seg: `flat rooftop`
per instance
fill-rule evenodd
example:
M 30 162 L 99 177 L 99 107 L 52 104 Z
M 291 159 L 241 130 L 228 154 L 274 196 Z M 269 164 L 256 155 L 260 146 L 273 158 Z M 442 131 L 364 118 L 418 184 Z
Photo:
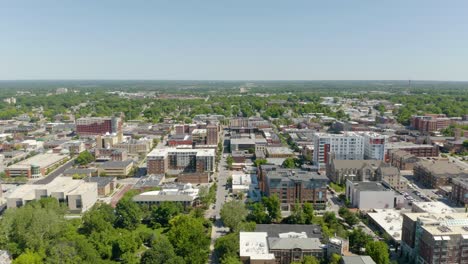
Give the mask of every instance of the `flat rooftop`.
M 215 156 L 215 150 L 213 149 L 189 149 L 169 148 L 165 148 L 157 149 L 158 148 L 154 149 L 148 154 L 148 158 L 155 157 L 164 157 L 171 153 L 193 153 L 198 156 Z
M 413 203 L 412 207 L 414 212 L 421 212 L 423 211 L 428 213 L 439 214 L 449 214 L 456 213 L 457 211 L 451 207 L 441 202 L 437 201 L 438 202 L 413 202 Z
M 53 153 L 46 153 L 44 154 L 39 154 L 25 160 L 19 162 L 8 167 L 8 168 L 13 169 L 23 169 L 28 168 L 32 165 L 40 166 L 42 168 L 47 167 L 67 157 L 66 155 L 62 155 Z
M 448 160 L 442 159 L 422 159 L 416 164 L 422 166 L 427 170 L 429 170 L 432 174 L 439 175 L 445 175 L 447 174 L 468 176 L 468 170 L 460 167 L 459 165 L 455 163 Z
M 273 155 L 292 155 L 295 153 L 290 148 L 286 147 L 267 147 L 266 149 L 268 154 Z
M 417 144 L 410 142 L 405 142 L 401 141 L 403 142 L 394 142 L 386 143 L 385 148 L 388 149 L 405 149 L 422 148 L 433 148 L 433 146 L 428 144 Z
M 95 182 L 84 182 L 76 188 L 69 192 L 67 195 L 80 195 L 88 192 L 89 191 L 97 190 L 97 183 Z
M 389 209 L 374 209 L 372 213 L 368 213 L 368 216 L 376 223 L 389 235 L 396 241 L 401 241 L 402 232 L 403 218 L 399 210 Z
M 388 191 L 390 190 L 379 182 L 353 182 L 354 188 L 359 190 L 362 191 Z
M 252 256 L 258 256 L 260 255 L 267 259 L 274 259 L 274 255 L 269 253 L 267 238 L 268 234 L 265 232 L 240 232 L 239 237 L 240 255 L 241 257 Z

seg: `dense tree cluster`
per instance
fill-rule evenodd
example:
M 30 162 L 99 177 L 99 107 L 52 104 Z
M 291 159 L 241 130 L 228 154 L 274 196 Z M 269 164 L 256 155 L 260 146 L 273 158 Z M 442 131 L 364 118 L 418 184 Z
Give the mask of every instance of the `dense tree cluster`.
M 211 227 L 211 223 L 203 218 L 203 214 L 195 210 L 184 209 L 180 204 L 170 203 L 164 203 L 159 206 L 144 207 L 131 202 L 131 193 L 120 200 L 115 209 L 106 204 L 97 204 L 83 215 L 81 219 L 67 220 L 64 216 L 66 208 L 53 198 L 45 198 L 38 201 L 33 201 L 18 209 L 8 209 L 0 222 L 0 247 L 8 250 L 15 258 L 14 263 L 139 263 L 204 263 L 208 256 L 209 248 L 209 231 Z

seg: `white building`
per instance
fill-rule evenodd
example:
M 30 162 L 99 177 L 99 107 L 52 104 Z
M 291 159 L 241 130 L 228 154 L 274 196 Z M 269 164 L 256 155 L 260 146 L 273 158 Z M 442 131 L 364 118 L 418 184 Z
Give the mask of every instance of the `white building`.
M 371 132 L 345 132 L 342 134 L 315 133 L 314 138 L 314 147 L 313 160 L 316 165 L 319 166 L 319 169 L 324 168 L 330 158 L 331 153 L 336 160 L 361 160 L 365 159 L 384 160 L 385 152 L 385 146 L 386 136 Z
M 31 201 L 47 197 L 53 197 L 57 199 L 61 202 L 65 202 L 68 206 L 70 212 L 75 213 L 81 213 L 86 211 L 94 205 L 98 197 L 97 182 L 86 182 L 83 180 L 74 180 L 70 177 L 58 177 L 48 184 L 26 184 L 19 187 L 6 197 L 8 208 L 18 208 Z
M 267 243 L 268 232 L 240 232 L 239 235 L 240 257 L 242 261 L 247 261 L 257 263 L 254 261 L 258 261 L 258 263 L 264 263 L 261 261 L 274 261 L 275 259 L 274 254 L 269 253 L 268 242 Z
M 314 136 L 314 146 L 313 161 L 320 169 L 325 168 L 325 166 L 330 159 L 330 154 L 334 155 L 335 159 L 342 160 L 360 160 L 364 159 L 364 148 L 363 137 L 356 133 L 352 132 L 347 132 L 343 134 L 316 133 Z
M 375 224 L 382 230 L 395 240 L 396 242 L 400 242 L 402 237 L 402 233 L 403 217 L 400 210 L 390 209 L 374 209 L 373 212 L 367 213 L 368 216 L 374 224 Z
M 184 185 L 167 187 L 157 191 L 151 191 L 142 193 L 133 197 L 133 201 L 137 203 L 148 204 L 159 204 L 163 202 L 178 202 L 186 206 L 191 206 L 195 201 L 198 197 L 199 189 L 194 187 L 193 189 L 192 184 L 189 183 Z
M 385 156 L 385 150 L 386 136 L 373 132 L 362 132 L 364 133 L 360 133 L 364 138 L 364 159 L 379 160 L 384 160 Z
M 347 179 L 346 184 L 346 197 L 350 202 L 353 207 L 358 208 L 362 210 L 381 209 L 389 209 L 394 208 L 395 202 L 395 193 L 391 190 L 382 185 L 380 182 L 353 182 Z

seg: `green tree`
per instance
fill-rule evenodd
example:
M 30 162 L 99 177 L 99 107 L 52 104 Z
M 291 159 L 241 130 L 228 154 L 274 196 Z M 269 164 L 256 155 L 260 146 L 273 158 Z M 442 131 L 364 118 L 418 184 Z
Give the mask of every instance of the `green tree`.
M 339 264 L 341 259 L 341 256 L 335 253 L 334 253 L 330 256 L 329 263 L 330 264 Z
M 237 256 L 229 256 L 221 259 L 221 264 L 242 264 L 242 262 L 240 260 Z
M 89 151 L 85 150 L 79 154 L 75 160 L 75 164 L 78 164 L 83 166 L 88 164 L 94 161 L 94 157 Z
M 24 254 L 23 252 L 20 256 L 13 261 L 13 264 L 42 264 L 43 262 L 43 257 L 38 253 L 28 250 L 26 250 Z
M 207 231 L 203 223 L 204 219 L 196 218 L 189 215 L 178 215 L 170 221 L 170 229 L 167 235 L 174 248 L 177 255 L 183 257 L 187 263 L 204 263 L 208 257 L 210 240 L 207 235 Z
M 257 203 L 253 203 L 250 207 L 250 212 L 247 218 L 249 221 L 253 221 L 258 224 L 266 224 L 271 223 L 271 220 L 265 208 L 264 204 L 260 202 L 255 202 Z
M 358 223 L 359 221 L 359 220 L 354 213 L 352 213 L 349 209 L 345 207 L 341 207 L 339 210 L 339 214 L 345 221 L 345 222 L 351 226 L 352 226 Z
M 361 248 L 365 248 L 365 247 L 368 243 L 372 241 L 372 237 L 364 232 L 361 228 L 356 228 L 354 229 L 349 234 L 349 241 L 350 249 L 352 252 L 359 253 L 361 249 Z
M 29 249 L 33 252 L 41 252 L 49 248 L 55 239 L 61 236 L 67 226 L 67 222 L 64 218 L 64 210 L 60 206 L 57 200 L 53 198 L 44 198 L 43 201 L 33 201 L 20 208 L 13 210 L 7 210 L 3 216 L 0 223 L 0 247 L 7 249 L 14 255 L 19 255 Z
M 295 163 L 294 158 L 288 157 L 290 158 L 286 158 L 283 163 L 282 166 L 285 168 L 296 168 L 296 164 Z
M 116 218 L 115 221 L 115 226 L 118 227 L 127 229 L 134 230 L 140 222 L 142 214 L 140 207 L 134 202 L 130 199 L 121 199 L 117 204 L 115 211 Z
M 286 222 L 290 224 L 305 224 L 306 221 L 304 212 L 302 207 L 301 204 L 297 203 L 296 202 L 289 217 L 285 219 L 285 223 Z
M 226 159 L 227 168 L 230 170 L 232 169 L 232 167 L 234 160 L 232 156 L 230 154 Z
M 137 233 L 129 231 L 124 229 L 120 229 L 117 237 L 113 242 L 112 247 L 112 259 L 117 260 L 124 259 L 126 263 L 136 263 L 136 257 L 135 253 L 137 249 L 138 249 L 142 242 L 137 234 Z
M 256 159 L 254 162 L 255 166 L 258 167 L 261 165 L 263 165 L 267 163 L 267 160 L 265 159 Z
M 233 201 L 225 202 L 223 206 L 220 211 L 220 215 L 223 222 L 225 226 L 229 227 L 232 231 L 238 231 L 239 224 L 244 221 L 245 221 L 248 214 L 248 210 L 247 209 L 242 201 L 232 200 Z
M 280 202 L 279 197 L 275 194 L 276 195 L 272 195 L 269 197 L 264 197 L 263 196 L 262 201 L 268 212 L 269 216 L 272 221 L 280 221 L 281 219 L 281 213 Z
M 366 248 L 366 254 L 368 254 L 376 263 L 377 264 L 389 264 L 390 262 L 388 247 L 386 243 L 381 241 L 372 241 L 367 243 Z
M 318 264 L 320 263 L 318 259 L 313 256 L 304 256 L 302 263 L 305 264 Z
M 302 207 L 303 209 L 305 220 L 305 224 L 311 224 L 313 223 L 314 215 L 314 210 L 312 204 L 311 204 L 307 202 L 305 203 L 304 203 Z
M 169 241 L 166 236 L 159 236 L 154 242 L 151 248 L 144 252 L 141 258 L 141 264 L 183 264 L 184 262 L 182 257 L 177 256 L 172 245 Z
M 219 259 L 224 259 L 230 257 L 237 257 L 239 253 L 239 233 L 235 232 L 234 232 L 221 237 L 216 240 L 214 248 Z
M 114 209 L 110 205 L 103 203 L 97 203 L 89 210 L 82 216 L 83 223 L 81 228 L 82 232 L 89 235 L 93 232 L 100 232 L 108 230 L 113 228 L 112 224 L 116 221 L 115 220 Z
M 179 214 L 183 211 L 183 207 L 180 203 L 174 202 L 164 202 L 158 206 L 152 208 L 151 215 L 151 222 L 152 226 L 156 227 L 159 226 L 167 227 L 169 225 L 169 221 L 175 216 Z

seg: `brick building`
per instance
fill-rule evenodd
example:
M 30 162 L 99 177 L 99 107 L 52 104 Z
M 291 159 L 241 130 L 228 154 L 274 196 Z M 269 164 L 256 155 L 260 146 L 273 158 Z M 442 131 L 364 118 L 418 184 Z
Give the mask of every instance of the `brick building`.
M 296 202 L 302 204 L 307 202 L 312 204 L 317 209 L 324 209 L 326 206 L 327 196 L 327 187 L 328 179 L 325 175 L 321 175 L 315 172 L 298 170 L 296 169 L 286 169 L 278 167 L 270 167 L 269 170 L 265 170 L 263 179 L 262 191 L 266 196 L 277 195 L 280 199 L 282 210 L 289 210 L 294 206 Z
M 123 121 L 122 116 L 116 116 L 112 117 L 90 117 L 80 118 L 76 120 L 76 130 L 79 136 L 87 136 L 104 135 L 107 133 L 111 134 L 114 133 L 119 133 L 122 131 Z
M 218 143 L 219 136 L 218 135 L 219 129 L 217 125 L 209 124 L 206 128 L 207 132 L 206 141 L 206 145 L 217 145 Z
M 468 220 L 467 214 L 463 213 L 440 213 L 436 214 L 430 213 L 408 213 L 403 215 L 402 241 L 401 245 L 403 258 L 408 260 L 407 263 L 419 263 L 423 264 L 430 263 L 468 263 L 468 254 L 465 253 L 468 251 L 468 230 L 467 226 Z
M 464 205 L 468 204 L 468 178 L 455 178 L 453 179 L 452 180 L 452 191 L 449 196 L 451 200 L 460 205 Z
M 401 170 L 413 170 L 414 166 L 419 160 L 419 158 L 407 151 L 398 149 L 392 149 L 388 151 L 388 161 L 391 165 L 396 167 L 400 169 Z
M 415 178 L 426 186 L 426 187 L 435 189 L 442 186 L 446 186 L 451 184 L 451 180 L 458 177 L 467 178 L 468 176 L 468 172 L 466 169 L 460 168 L 457 164 L 453 163 L 448 160 L 432 160 L 424 159 L 415 164 L 413 171 Z
M 389 161 L 390 153 L 391 150 L 403 150 L 417 157 L 437 157 L 439 154 L 439 150 L 437 146 L 434 146 L 426 144 L 416 144 L 409 142 L 395 142 L 391 143 L 388 143 L 386 146 L 387 153 L 385 161 L 386 159 L 387 163 Z
M 445 114 L 428 114 L 424 116 L 412 116 L 411 121 L 411 127 L 422 132 L 431 132 L 436 131 L 447 128 L 451 123 L 452 122 L 450 118 L 447 118 Z

